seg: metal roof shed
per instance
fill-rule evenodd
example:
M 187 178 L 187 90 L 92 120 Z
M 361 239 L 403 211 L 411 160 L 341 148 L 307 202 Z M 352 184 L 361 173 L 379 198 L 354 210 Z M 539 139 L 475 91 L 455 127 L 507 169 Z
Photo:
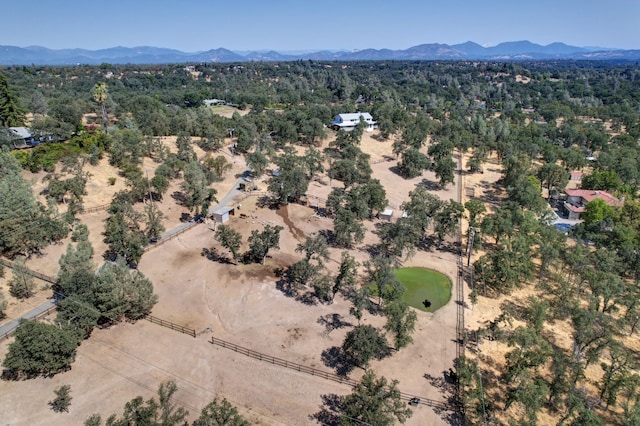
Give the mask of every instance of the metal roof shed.
M 393 210 L 391 209 L 385 209 L 383 212 L 379 213 L 379 218 L 386 221 L 391 222 L 393 215 Z
M 224 223 L 228 221 L 229 219 L 229 215 L 233 215 L 234 213 L 234 207 L 227 206 L 223 206 L 218 208 L 213 211 L 212 216 L 216 224 L 217 223 Z

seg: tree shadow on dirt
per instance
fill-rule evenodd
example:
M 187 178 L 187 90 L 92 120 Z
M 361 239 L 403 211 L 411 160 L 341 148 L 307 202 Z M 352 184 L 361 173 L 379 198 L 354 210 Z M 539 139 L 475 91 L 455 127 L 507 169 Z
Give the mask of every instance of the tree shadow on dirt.
M 202 248 L 201 252 L 201 256 L 205 257 L 209 260 L 223 264 L 233 264 L 232 260 L 225 254 L 221 253 L 215 248 Z
M 379 255 L 383 250 L 381 249 L 384 247 L 384 243 L 379 243 L 377 244 L 366 244 L 358 248 L 359 251 L 366 253 L 372 258 Z
M 500 181 L 493 183 L 484 183 L 480 185 L 484 190 L 482 195 L 478 197 L 479 200 L 486 203 L 495 204 L 499 202 L 504 199 L 505 193 L 504 188 Z
M 337 375 L 346 377 L 355 367 L 353 360 L 341 347 L 334 346 L 324 350 L 321 354 L 321 359 L 326 366 L 335 370 Z
M 271 210 L 277 210 L 282 206 L 277 198 L 270 195 L 264 195 L 259 197 L 258 198 L 256 202 L 256 206 L 260 208 L 267 208 Z
M 290 297 L 297 301 L 309 306 L 316 306 L 320 302 L 317 296 L 311 291 L 301 291 L 301 288 L 289 279 L 286 272 L 287 268 L 274 268 L 274 273 L 278 279 L 276 282 L 276 289 L 282 292 L 286 297 Z
M 432 191 L 436 191 L 441 190 L 443 189 L 441 185 L 438 182 L 430 180 L 426 178 L 423 178 L 420 182 L 415 185 L 417 187 L 421 186 L 428 190 Z
M 456 387 L 458 378 L 456 373 L 451 368 L 447 371 L 443 371 L 441 376 L 433 376 L 427 373 L 422 376 L 429 382 L 431 386 L 439 390 L 441 394 L 444 398 L 448 406 L 453 407 L 457 404 Z M 459 416 L 457 412 L 452 410 L 445 410 L 434 407 L 432 407 L 433 411 L 449 424 L 459 424 Z
M 186 198 L 183 192 L 179 191 L 174 191 L 171 195 L 171 196 L 178 204 L 183 205 L 186 203 Z
M 191 222 L 194 219 L 193 216 L 188 213 L 185 213 L 183 212 L 180 217 L 180 219 L 179 219 L 181 223 Z
M 319 230 L 318 233 L 319 235 L 323 236 L 329 245 L 333 246 L 335 241 L 335 235 L 333 231 L 334 230 L 327 229 L 323 229 L 325 230 Z
M 329 333 L 334 330 L 346 327 L 352 326 L 352 322 L 344 321 L 342 314 L 334 313 L 333 314 L 329 314 L 322 316 L 318 318 L 317 322 L 325 327 L 325 332 Z
M 276 289 L 282 292 L 285 296 L 295 298 L 298 294 L 298 290 L 288 278 L 287 279 L 286 268 L 279 267 L 274 269 L 274 274 L 278 279 L 276 282 Z
M 309 420 L 314 420 L 323 425 L 332 426 L 338 426 L 340 423 L 342 408 L 342 403 L 341 396 L 334 394 L 327 394 L 325 395 L 321 395 L 322 403 L 320 411 L 309 416 Z
M 433 252 L 437 247 L 438 243 L 438 239 L 436 235 L 424 235 L 416 245 L 416 249 L 428 252 Z
M 307 291 L 303 293 L 298 293 L 298 294 L 295 298 L 295 300 L 304 304 L 308 306 L 314 306 L 318 305 L 319 301 L 317 297 L 313 292 Z
M 458 255 L 460 252 L 460 245 L 458 242 L 454 241 L 441 241 L 443 242 L 438 242 L 436 245 L 438 251 L 450 253 L 454 255 Z
M 325 207 L 319 207 L 321 206 L 316 207 L 316 205 L 311 205 L 310 203 L 310 207 L 312 207 L 315 211 L 315 215 L 319 217 L 330 217 L 332 216 L 328 209 Z
M 426 235 L 420 240 L 416 246 L 417 249 L 422 251 L 431 252 L 437 251 L 442 252 L 450 253 L 455 255 L 459 255 L 460 245 L 457 241 L 447 241 L 447 239 L 441 241 L 435 233 L 430 235 Z
M 389 171 L 398 176 L 406 180 L 408 180 L 406 176 L 404 176 L 400 170 L 397 166 L 393 166 L 389 167 Z

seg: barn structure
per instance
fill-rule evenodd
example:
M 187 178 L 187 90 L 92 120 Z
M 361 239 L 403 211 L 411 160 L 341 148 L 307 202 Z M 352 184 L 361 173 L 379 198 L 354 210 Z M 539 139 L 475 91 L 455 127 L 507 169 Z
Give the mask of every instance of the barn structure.
M 233 216 L 235 212 L 234 207 L 226 206 L 222 206 L 215 209 L 212 213 L 212 217 L 215 223 L 224 223 L 229 220 L 229 216 Z

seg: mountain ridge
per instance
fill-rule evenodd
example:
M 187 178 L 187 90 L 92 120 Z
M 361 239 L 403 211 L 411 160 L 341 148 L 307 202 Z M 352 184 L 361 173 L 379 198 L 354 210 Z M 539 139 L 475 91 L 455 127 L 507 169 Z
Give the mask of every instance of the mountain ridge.
M 640 49 L 608 49 L 571 46 L 561 42 L 555 42 L 545 46 L 524 40 L 499 43 L 497 46 L 485 47 L 471 41 L 453 45 L 438 43 L 426 43 L 399 50 L 373 48 L 350 51 L 341 50 L 337 51 L 323 50 L 297 54 L 281 53 L 275 50 L 235 52 L 222 47 L 204 51 L 186 52 L 175 49 L 147 46 L 124 47 L 120 46 L 95 50 L 77 48 L 61 49 L 51 49 L 41 46 L 33 46 L 23 47 L 0 45 L 0 65 L 74 65 L 81 64 L 94 65 L 102 63 L 123 64 L 149 64 L 211 62 L 248 62 L 253 61 L 276 62 L 300 60 L 332 60 L 339 61 L 362 60 L 497 60 L 501 61 L 536 60 L 640 60 Z

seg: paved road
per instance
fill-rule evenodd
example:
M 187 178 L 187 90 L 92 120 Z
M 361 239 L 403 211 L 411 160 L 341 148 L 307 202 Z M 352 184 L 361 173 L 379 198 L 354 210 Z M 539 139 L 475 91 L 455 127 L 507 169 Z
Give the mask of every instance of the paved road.
M 18 318 L 8 322 L 0 326 L 0 339 L 4 338 L 7 333 L 11 333 L 18 327 L 19 319 L 32 319 L 38 316 L 55 305 L 55 299 L 50 299 Z

